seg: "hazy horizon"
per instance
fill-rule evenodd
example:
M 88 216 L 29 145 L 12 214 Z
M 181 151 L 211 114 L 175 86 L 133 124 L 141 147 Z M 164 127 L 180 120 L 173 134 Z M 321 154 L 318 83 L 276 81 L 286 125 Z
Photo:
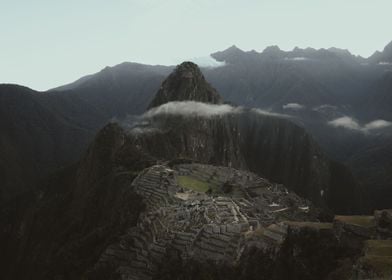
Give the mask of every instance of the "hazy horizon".
M 335 0 L 319 3 L 308 0 L 291 1 L 277 0 L 262 1 L 250 0 L 245 3 L 233 0 L 138 0 L 119 0 L 115 3 L 101 0 L 93 0 L 57 2 L 48 0 L 26 1 L 1 0 L 2 6 L 0 13 L 0 28 L 3 38 L 0 51 L 0 83 L 14 83 L 24 85 L 37 90 L 45 90 L 71 82 L 85 75 L 97 72 L 106 66 L 112 66 L 126 61 L 153 64 L 172 65 L 198 57 L 204 57 L 216 51 L 224 50 L 233 44 L 246 51 L 254 49 L 259 52 L 271 45 L 277 45 L 284 50 L 291 50 L 297 46 L 302 48 L 311 47 L 316 49 L 334 47 L 347 49 L 353 54 L 368 57 L 377 50 L 382 50 L 392 39 L 391 35 L 377 30 L 385 30 L 391 23 L 389 12 L 392 8 L 392 3 L 386 0 L 370 1 L 349 0 L 344 2 Z

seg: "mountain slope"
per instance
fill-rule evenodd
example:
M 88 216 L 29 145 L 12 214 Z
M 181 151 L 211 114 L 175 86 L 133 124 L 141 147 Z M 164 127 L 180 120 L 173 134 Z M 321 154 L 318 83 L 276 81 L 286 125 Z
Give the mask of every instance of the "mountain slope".
M 240 105 L 263 108 L 286 114 L 296 115 L 298 124 L 304 126 L 333 158 L 344 161 L 369 144 L 360 137 L 348 131 L 341 133 L 331 128 L 328 124 L 334 117 L 351 116 L 365 123 L 372 121 L 374 116 L 387 117 L 390 111 L 385 98 L 390 90 L 382 78 L 390 66 L 380 65 L 375 62 L 351 55 L 346 51 L 338 49 L 296 49 L 287 52 L 273 46 L 260 53 L 255 51 L 245 52 L 233 46 L 227 50 L 212 55 L 218 60 L 227 62 L 225 66 L 209 69 L 202 69 L 205 77 L 221 94 L 225 101 Z M 77 129 L 89 131 L 88 139 L 111 119 L 121 118 L 129 114 L 134 115 L 143 113 L 148 107 L 165 76 L 169 74 L 173 67 L 143 65 L 134 63 L 124 63 L 113 67 L 109 67 L 96 74 L 85 77 L 74 83 L 43 94 L 37 94 L 40 104 L 58 118 Z M 319 109 L 325 107 L 334 108 L 331 113 L 325 114 Z M 9 170 L 0 174 L 0 178 L 13 173 Z M 385 93 L 379 98 L 373 98 L 378 92 Z M 15 174 L 14 178 L 17 182 L 20 176 Z M 289 109 L 294 104 L 298 110 Z M 86 140 L 82 144 L 76 144 L 86 147 Z M 371 106 L 363 106 L 363 104 L 375 104 Z M 381 101 L 373 103 L 373 99 Z M 34 174 L 34 171 L 25 172 Z
M 190 106 L 186 103 L 175 103 L 170 112 L 171 105 L 166 107 L 156 114 L 149 112 L 148 116 L 152 115 L 152 118 L 143 119 L 143 125 L 134 127 L 130 130 L 127 145 L 139 147 L 143 151 L 161 159 L 173 159 L 177 157 L 192 158 L 204 163 L 230 166 L 240 169 L 249 170 L 274 181 L 284 184 L 290 189 L 320 205 L 328 205 L 340 213 L 357 211 L 360 192 L 357 188 L 350 172 L 344 171 L 338 176 L 334 171 L 346 169 L 340 166 L 334 169 L 332 164 L 324 155 L 318 146 L 303 129 L 284 119 L 264 115 L 254 111 L 236 112 L 213 116 L 193 116 L 177 114 L 175 107 Z M 197 103 L 192 105 L 198 107 Z
M 307 201 L 288 191 L 283 186 L 274 184 L 249 172 L 223 167 L 173 163 L 169 166 L 158 164 L 157 159 L 149 158 L 141 155 L 137 148 L 126 144 L 128 137 L 118 125 L 110 124 L 100 131 L 80 163 L 64 170 L 49 178 L 41 188 L 41 195 L 16 198 L 0 212 L 0 224 L 3 229 L 0 233 L 0 248 L 2 252 L 0 265 L 3 279 L 51 279 L 55 278 L 76 279 L 121 279 L 121 275 L 131 277 L 138 275 L 144 279 L 145 275 L 136 274 L 147 270 L 138 264 L 148 261 L 156 266 L 148 266 L 148 270 L 165 274 L 167 268 L 157 267 L 160 263 L 157 259 L 156 246 L 167 246 L 166 261 L 181 264 L 171 257 L 176 252 L 177 233 L 189 231 L 189 227 L 181 219 L 181 215 L 186 215 L 186 209 L 191 210 L 192 227 L 200 230 L 200 239 L 195 238 L 195 252 L 197 256 L 197 246 L 213 246 L 203 236 L 207 235 L 210 227 L 216 224 L 227 226 L 227 237 L 233 237 L 228 247 L 232 244 L 245 245 L 241 228 L 252 230 L 257 219 L 266 226 L 289 218 L 295 221 L 317 221 L 328 217 Z M 222 182 L 215 191 L 215 198 L 205 193 L 192 193 L 196 197 L 187 202 L 180 199 L 175 195 L 184 194 L 168 175 L 168 169 L 177 167 L 179 173 L 185 168 L 195 171 L 195 177 L 199 168 L 214 174 L 216 183 Z M 215 218 L 219 220 L 213 224 L 204 220 L 204 213 L 197 205 L 191 206 L 201 200 L 211 203 L 210 211 L 216 208 Z M 170 230 L 162 230 L 157 222 L 155 232 L 149 230 L 153 217 L 157 217 L 161 224 L 170 224 Z M 221 204 L 228 200 L 228 207 L 236 207 L 236 216 L 231 217 Z M 262 244 L 274 245 L 276 241 L 267 236 L 261 237 Z M 237 255 L 235 248 L 228 250 L 227 257 Z M 210 260 L 218 255 L 210 253 L 203 258 Z M 160 239 L 173 241 L 165 245 L 160 243 Z M 227 238 L 223 237 L 217 244 L 227 243 Z M 153 186 L 149 193 L 142 190 L 149 186 Z M 165 196 L 166 200 L 157 200 L 157 196 Z M 149 244 L 144 250 L 140 250 L 142 244 Z M 252 196 L 242 199 L 248 191 Z M 219 222 L 221 214 L 227 221 Z M 151 240 L 152 234 L 156 234 L 155 241 Z M 199 255 L 208 254 L 208 249 Z M 269 212 L 278 209 L 285 211 Z M 252 213 L 257 216 L 248 217 Z
M 331 221 L 331 214 L 298 195 L 305 196 L 321 207 L 329 206 L 338 212 L 357 211 L 360 192 L 347 169 L 330 161 L 304 129 L 291 122 L 286 115 L 280 115 L 260 110 L 194 101 L 163 100 L 163 104 L 146 112 L 142 116 L 126 118 L 122 127 L 112 122 L 101 129 L 80 162 L 58 171 L 41 183 L 35 191 L 27 192 L 0 205 L 0 245 L 1 255 L 0 268 L 4 279 L 117 279 L 138 277 L 142 279 L 165 279 L 168 275 L 181 275 L 182 266 L 187 267 L 187 259 L 193 268 L 204 272 L 208 265 L 227 276 L 214 277 L 220 279 L 248 279 L 260 274 L 259 270 L 249 270 L 246 263 L 259 263 L 255 267 L 264 269 L 268 279 L 286 279 L 279 271 L 286 269 L 302 279 L 311 271 L 321 279 L 339 266 L 338 259 L 355 256 L 357 248 L 347 254 L 344 247 L 336 237 L 331 224 L 320 224 L 320 221 Z M 221 97 L 214 91 L 208 91 L 205 97 L 206 81 L 198 79 L 194 94 L 200 93 L 206 101 Z M 322 259 L 321 266 L 311 265 L 315 257 Z M 209 273 L 196 274 L 201 279 L 211 278 Z M 300 247 L 305 253 L 299 256 L 293 252 Z M 164 84 L 173 85 L 170 80 L 177 77 L 169 76 Z M 297 260 L 306 265 L 292 268 Z M 63 110 L 56 119 L 64 120 Z M 175 98 L 182 98 L 173 90 Z M 188 79 L 186 75 L 180 75 L 181 79 Z M 279 184 L 269 182 L 275 179 Z
M 369 87 L 369 91 L 373 94 L 367 96 L 361 100 L 363 107 L 367 107 L 371 113 L 372 118 L 381 119 L 392 120 L 392 70 L 390 70 L 385 72 Z
M 93 135 L 92 132 L 72 123 L 55 113 L 41 100 L 43 96 L 27 88 L 11 85 L 0 85 L 0 184 L 1 188 L 0 199 L 7 199 L 24 191 L 31 190 L 40 178 L 59 167 L 77 160 Z
M 361 62 L 349 54 L 338 53 L 334 50 L 295 49 L 290 52 L 281 51 L 278 47 L 268 47 L 261 53 L 253 52 L 246 52 L 231 48 L 211 55 L 219 61 L 227 61 L 227 66 L 206 71 L 206 77 L 218 90 L 226 100 L 243 105 L 265 108 L 279 109 L 284 105 L 295 102 L 308 107 L 313 107 L 328 104 L 344 104 L 355 95 L 359 95 L 363 90 L 362 86 L 372 77 L 367 72 L 366 67 L 361 66 Z
M 369 56 L 369 61 L 371 61 L 373 63 L 385 64 L 392 63 L 392 42 L 390 42 L 383 50 L 382 52 L 376 51 L 370 58 Z
M 222 103 L 222 99 L 213 87 L 206 82 L 204 77 L 199 68 L 193 62 L 184 62 L 176 68 L 162 84 L 154 98 L 151 102 L 148 108 L 153 108 L 168 102 L 173 101 L 192 100 L 201 102 L 217 104 Z
M 171 71 L 173 67 L 159 66 L 153 66 L 134 63 L 124 63 L 111 67 L 107 67 L 98 73 L 85 78 L 83 80 L 67 86 L 65 92 L 60 88 L 50 91 L 55 95 L 61 94 L 74 95 L 90 104 L 105 114 L 107 119 L 115 117 L 122 117 L 128 114 L 139 114 L 143 112 L 152 99 L 159 88 L 162 81 Z
M 0 200 L 9 198 L 34 188 L 37 182 L 55 169 L 78 161 L 97 131 L 113 118 L 126 116 L 128 114 L 137 114 L 143 112 L 157 89 L 169 67 L 151 66 L 129 63 L 125 63 L 112 68 L 107 68 L 97 74 L 85 78 L 75 84 L 47 92 L 39 92 L 16 85 L 0 85 L 0 185 Z

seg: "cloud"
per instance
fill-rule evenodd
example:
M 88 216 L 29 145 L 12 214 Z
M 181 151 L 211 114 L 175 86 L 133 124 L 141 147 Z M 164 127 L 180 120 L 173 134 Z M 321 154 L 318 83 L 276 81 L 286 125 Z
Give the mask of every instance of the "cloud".
M 329 125 L 336 127 L 340 127 L 352 130 L 360 131 L 366 133 L 370 132 L 370 131 L 384 128 L 388 127 L 392 125 L 392 122 L 386 121 L 381 119 L 372 121 L 362 126 L 355 120 L 353 118 L 346 116 L 344 116 L 328 122 Z
M 380 129 L 388 127 L 392 125 L 392 122 L 387 121 L 379 119 L 380 120 L 376 120 L 369 123 L 364 126 L 364 129 L 368 130 L 375 129 Z
M 284 110 L 285 109 L 298 110 L 301 110 L 305 108 L 305 106 L 297 103 L 290 103 L 286 104 L 282 106 Z
M 262 115 L 283 118 L 291 118 L 291 116 L 272 112 L 254 108 L 250 109 L 246 109 L 243 107 L 236 107 L 226 104 L 211 104 L 192 101 L 176 101 L 172 102 L 166 103 L 158 107 L 151 109 L 142 115 L 140 116 L 127 116 L 124 120 L 119 122 L 120 125 L 130 133 L 134 134 L 155 133 L 162 129 L 156 120 L 160 118 L 153 119 L 162 115 L 178 115 L 192 117 L 211 118 L 231 114 L 240 114 L 246 112 L 250 112 Z
M 328 104 L 324 104 L 313 108 L 312 110 L 315 111 L 322 111 L 327 109 L 328 110 L 337 110 L 338 108 L 339 107 L 332 105 Z
M 293 116 L 288 115 L 284 114 L 276 113 L 269 111 L 264 110 L 256 108 L 251 109 L 252 112 L 263 115 L 276 117 L 283 118 L 293 118 Z
M 162 105 L 156 108 L 151 109 L 142 116 L 144 118 L 151 118 L 157 115 L 164 114 L 183 115 L 188 116 L 211 117 L 228 114 L 240 113 L 243 111 L 243 107 L 235 107 L 225 104 L 220 104 L 222 105 L 204 103 L 192 101 L 185 101 L 181 102 L 177 101 L 175 102 L 170 102 Z
M 285 60 L 290 61 L 306 61 L 311 59 L 304 57 L 303 57 L 286 57 Z
M 229 114 L 235 114 L 242 113 L 246 110 L 242 107 L 234 107 L 230 105 L 226 104 L 212 104 L 193 101 L 176 101 L 172 102 L 166 103 L 156 108 L 152 108 L 140 117 L 145 119 L 152 118 L 158 115 L 163 114 L 182 115 L 187 116 L 210 117 Z M 292 116 L 284 114 L 276 113 L 270 111 L 264 110 L 257 108 L 251 108 L 250 111 L 258 114 L 283 118 L 292 118 Z
M 392 63 L 388 62 L 380 62 L 377 64 L 382 65 L 392 65 Z
M 198 65 L 199 67 L 210 68 L 215 68 L 222 67 L 226 65 L 226 62 L 222 61 L 218 61 L 211 56 L 207 56 L 203 57 L 197 57 L 189 60 L 191 61 Z
M 341 117 L 334 120 L 328 122 L 329 125 L 336 127 L 340 127 L 348 129 L 357 130 L 361 130 L 361 128 L 357 121 L 356 121 L 352 118 L 345 116 L 346 117 Z

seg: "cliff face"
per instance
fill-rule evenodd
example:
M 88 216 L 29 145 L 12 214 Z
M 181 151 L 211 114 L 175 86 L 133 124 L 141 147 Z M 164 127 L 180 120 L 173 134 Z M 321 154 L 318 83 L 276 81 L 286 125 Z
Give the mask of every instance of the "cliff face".
M 197 65 L 191 62 L 184 62 L 176 68 L 162 84 L 159 90 L 150 104 L 148 108 L 153 108 L 171 101 L 179 101 L 190 100 L 208 103 L 213 103 L 215 104 L 222 103 L 222 99 L 217 92 L 211 85 L 207 83 L 203 75 Z
M 135 225 L 143 206 L 139 196 L 133 191 L 130 185 L 135 175 L 132 169 L 127 172 L 119 172 L 116 168 L 115 154 L 123 138 L 122 130 L 117 126 L 111 125 L 106 127 L 100 132 L 80 163 L 61 170 L 43 181 L 38 190 L 12 199 L 5 204 L 0 205 L 0 226 L 2 230 L 0 234 L 0 249 L 2 253 L 0 260 L 1 279 L 55 279 L 59 277 L 63 279 L 80 279 L 87 269 L 94 265 L 98 257 L 107 245 L 123 233 L 124 228 Z M 143 164 L 138 165 L 143 169 Z
M 137 276 L 143 279 L 180 279 L 186 275 L 191 279 L 254 279 L 261 274 L 267 279 L 287 279 L 287 273 L 293 272 L 300 279 L 310 279 L 308 268 L 322 278 L 340 265 L 336 260 L 345 256 L 345 249 L 329 230 L 330 226 L 319 225 L 318 221 L 328 220 L 329 216 L 309 202 L 282 186 L 262 178 L 250 172 L 216 165 L 234 166 L 259 171 L 273 163 L 289 179 L 294 180 L 296 175 L 283 169 L 285 164 L 300 165 L 296 172 L 306 171 L 310 174 L 298 173 L 297 183 L 314 182 L 315 171 L 328 173 L 328 166 L 323 167 L 323 160 L 315 147 L 309 150 L 309 141 L 302 129 L 284 120 L 249 112 L 244 114 L 219 116 L 215 118 L 186 117 L 170 115 L 156 117 L 149 126 L 143 125 L 145 133 L 133 131 L 127 132 L 114 123 L 106 126 L 98 135 L 79 164 L 63 171 L 49 179 L 32 201 L 27 197 L 15 199 L 12 206 L 1 208 L 0 225 L 3 230 L 0 234 L 1 267 L 3 279 L 80 279 L 118 279 Z M 300 229 L 293 232 L 285 220 L 298 221 Z M 283 158 L 277 154 L 275 144 L 283 135 L 287 135 L 277 147 L 286 154 Z M 215 165 L 196 164 L 189 160 L 169 160 L 184 157 Z M 317 222 L 309 234 L 305 221 Z M 323 262 L 313 263 L 315 249 Z M 297 153 L 288 153 L 292 149 L 300 149 L 304 150 Z M 297 262 L 306 263 L 305 269 Z M 292 148 L 284 148 L 289 142 Z M 301 251 L 300 259 L 295 255 Z M 240 260 L 234 266 L 233 260 Z M 320 156 L 316 161 L 314 155 Z
M 274 181 L 284 184 L 290 189 L 321 206 L 328 206 L 338 212 L 356 211 L 358 190 L 350 172 L 343 167 L 333 164 L 326 158 L 312 138 L 301 128 L 285 119 L 263 115 L 255 111 L 244 111 L 240 113 L 233 113 L 212 117 L 174 115 L 169 113 L 156 115 L 148 120 L 149 125 L 137 126 L 130 130 L 125 145 L 136 146 L 147 153 L 161 159 L 173 159 L 179 157 L 191 158 L 204 163 L 229 166 L 244 170 L 249 170 Z
M 58 277 L 66 279 L 78 279 L 84 275 L 89 275 L 89 279 L 98 279 L 108 271 L 116 278 L 112 265 L 118 265 L 118 261 L 110 262 L 104 261 L 114 252 L 118 256 L 118 249 L 111 249 L 118 241 L 129 242 L 129 230 L 135 231 L 136 226 L 146 205 L 157 207 L 156 201 L 141 190 L 149 187 L 148 182 L 151 178 L 156 184 L 151 190 L 159 192 L 161 185 L 158 172 L 145 182 L 140 179 L 132 183 L 137 175 L 146 167 L 154 165 L 157 161 L 137 149 L 126 144 L 127 138 L 120 127 L 112 124 L 104 128 L 98 135 L 79 164 L 68 168 L 52 176 L 43 184 L 38 192 L 15 198 L 0 207 L 0 225 L 2 229 L 0 233 L 0 248 L 2 252 L 0 266 L 3 279 L 52 279 Z M 215 179 L 217 188 L 223 188 L 223 184 L 232 176 L 234 170 L 228 170 L 222 173 L 217 167 L 217 174 Z M 310 206 L 310 203 L 292 194 L 297 206 L 298 217 L 307 216 L 306 211 L 298 208 Z M 287 193 L 280 191 L 275 194 L 276 202 L 282 201 L 282 205 L 289 202 L 282 199 Z M 255 176 L 244 172 L 243 177 L 253 181 Z M 170 195 L 166 198 L 170 201 L 178 199 Z M 315 219 L 318 213 L 310 215 L 308 219 Z M 274 185 L 262 180 L 266 187 Z M 163 171 L 170 167 L 161 167 Z M 171 207 L 179 207 L 172 203 Z M 209 167 L 208 172 L 215 167 Z M 163 215 L 162 220 L 166 219 Z

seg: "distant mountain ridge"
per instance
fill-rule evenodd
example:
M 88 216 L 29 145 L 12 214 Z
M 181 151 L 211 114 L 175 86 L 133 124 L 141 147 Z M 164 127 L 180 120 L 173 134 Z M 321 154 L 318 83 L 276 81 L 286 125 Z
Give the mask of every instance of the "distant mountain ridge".
M 368 60 L 372 62 L 372 63 L 387 64 L 392 64 L 392 42 L 391 42 L 386 46 L 385 46 L 384 50 L 380 52 L 378 51 L 375 52 Z
M 226 50 L 212 54 L 215 59 L 227 62 L 224 66 L 213 68 L 203 68 L 202 72 L 207 81 L 220 92 L 225 101 L 235 104 L 259 108 L 275 112 L 294 116 L 293 121 L 302 126 L 327 150 L 330 156 L 341 161 L 349 160 L 374 138 L 363 136 L 358 137 L 345 129 L 329 127 L 328 123 L 335 117 L 351 116 L 364 124 L 379 119 L 392 120 L 389 104 L 388 71 L 392 70 L 390 65 L 354 56 L 343 50 L 334 48 L 318 50 L 297 48 L 286 53 L 277 47 L 270 47 L 260 53 L 253 51 L 245 52 L 234 46 Z M 111 119 L 121 119 L 128 115 L 141 115 L 152 101 L 164 78 L 172 71 L 174 67 L 145 65 L 134 63 L 123 63 L 113 67 L 107 67 L 98 73 L 85 77 L 74 83 L 43 93 L 31 91 L 23 98 L 37 100 L 49 113 L 45 119 L 59 119 L 81 131 L 70 141 L 65 141 L 66 148 L 57 151 L 58 166 L 65 164 L 71 153 L 63 154 L 63 150 L 72 149 L 73 144 L 77 148 L 72 159 L 76 160 L 96 132 Z M 1 162 L 6 163 L 13 157 L 9 151 L 1 156 Z M 3 167 L 0 171 L 0 179 L 12 174 Z M 14 150 L 22 150 L 20 141 L 13 141 Z M 42 136 L 42 129 L 33 125 L 31 130 Z M 1 133 L 7 138 L 10 132 L 1 126 Z M 9 108 L 13 106 L 5 97 L 3 106 Z M 43 148 L 39 146 L 37 154 L 47 155 Z M 0 91 L 6 96 L 11 92 L 1 87 Z M 16 121 L 13 129 L 18 131 L 19 121 Z M 15 175 L 12 180 L 20 181 L 20 176 Z M 8 149 L 9 144 L 3 144 L 3 150 Z M 16 91 L 22 90 L 17 86 L 11 86 Z M 34 163 L 38 156 L 34 155 L 32 158 Z M 53 134 L 64 133 L 62 129 Z M 383 53 L 388 54 L 388 46 Z M 81 139 L 80 143 L 74 143 L 77 139 Z M 22 185 L 31 185 L 27 181 Z M 43 168 L 44 173 L 49 171 Z M 33 174 L 34 171 L 25 172 Z
M 250 258 L 262 268 L 276 262 L 276 268 L 269 275 L 281 268 L 298 266 L 297 275 L 309 275 L 309 268 L 321 275 L 320 279 L 341 266 L 353 266 L 339 263 L 341 258 L 350 258 L 356 251 L 343 254 L 332 227 L 332 223 L 325 225 L 319 221 L 331 221 L 332 215 L 325 209 L 321 211 L 299 195 L 309 198 L 318 206 L 331 208 L 340 213 L 360 213 L 369 210 L 361 202 L 361 190 L 347 167 L 330 160 L 304 128 L 292 122 L 295 116 L 257 109 L 221 104 L 221 97 L 204 79 L 196 65 L 184 63 L 157 88 L 154 83 L 161 77 L 148 67 L 141 67 L 145 72 L 126 67 L 126 72 L 109 69 L 73 89 L 62 92 L 37 93 L 28 90 L 25 100 L 35 99 L 24 107 L 39 100 L 50 113 L 44 115 L 43 119 L 67 120 L 66 124 L 74 122 L 89 132 L 100 130 L 79 162 L 67 166 L 49 176 L 33 191 L 26 191 L 0 205 L 0 247 L 3 259 L 0 264 L 5 279 L 117 279 L 138 276 L 142 279 L 152 279 L 156 270 L 167 276 L 167 263 L 173 264 L 173 272 L 183 263 L 177 248 L 195 248 L 194 252 L 209 251 L 208 255 L 200 254 L 204 263 L 220 268 L 219 264 L 204 257 L 220 252 L 218 260 L 226 260 L 228 249 L 245 258 L 245 271 Z M 195 173 L 208 188 L 203 191 L 180 184 L 180 177 L 189 182 L 188 172 Z M 140 115 L 126 117 L 122 127 L 114 120 L 100 129 L 110 116 L 120 118 L 127 113 Z M 16 87 L 16 92 L 5 91 L 5 107 L 13 103 L 8 100 L 24 90 Z M 164 267 L 155 267 L 146 259 L 155 259 L 157 255 L 163 256 Z M 274 259 L 276 248 L 283 248 L 292 259 L 288 264 L 286 255 Z M 62 140 L 68 139 L 65 126 L 60 132 L 50 132 L 49 136 L 59 134 Z M 246 252 L 236 245 L 244 242 L 256 245 Z M 281 222 L 293 219 L 297 222 L 293 230 Z M 31 131 L 43 136 L 40 125 L 32 125 Z M 24 123 L 23 119 L 15 123 L 7 135 Z M 75 148 L 73 143 L 54 143 L 62 147 Z M 157 101 L 148 92 L 156 87 Z M 269 184 L 268 178 L 287 185 Z M 191 164 L 185 170 L 180 165 L 175 173 L 174 169 L 181 164 Z M 266 234 L 265 243 L 254 243 L 261 238 Z M 289 240 L 298 233 L 302 237 L 298 240 Z M 42 115 L 30 109 L 28 115 Z M 344 224 L 338 234 L 347 233 Z M 252 269 L 247 275 L 261 275 Z M 157 105 L 146 111 L 150 102 Z M 190 235 L 192 244 L 184 243 Z M 317 251 L 317 269 L 314 264 L 315 255 Z M 79 135 L 72 135 L 74 140 L 80 140 Z M 46 151 L 41 147 L 36 149 L 39 153 Z M 311 251 L 299 256 L 303 249 Z M 199 172 L 197 166 L 209 172 Z M 223 240 L 211 240 L 219 235 Z M 278 279 L 288 279 L 283 273 Z M 227 66 L 218 69 L 234 70 Z M 289 242 L 283 243 L 286 233 Z M 212 190 L 215 183 L 219 191 Z

